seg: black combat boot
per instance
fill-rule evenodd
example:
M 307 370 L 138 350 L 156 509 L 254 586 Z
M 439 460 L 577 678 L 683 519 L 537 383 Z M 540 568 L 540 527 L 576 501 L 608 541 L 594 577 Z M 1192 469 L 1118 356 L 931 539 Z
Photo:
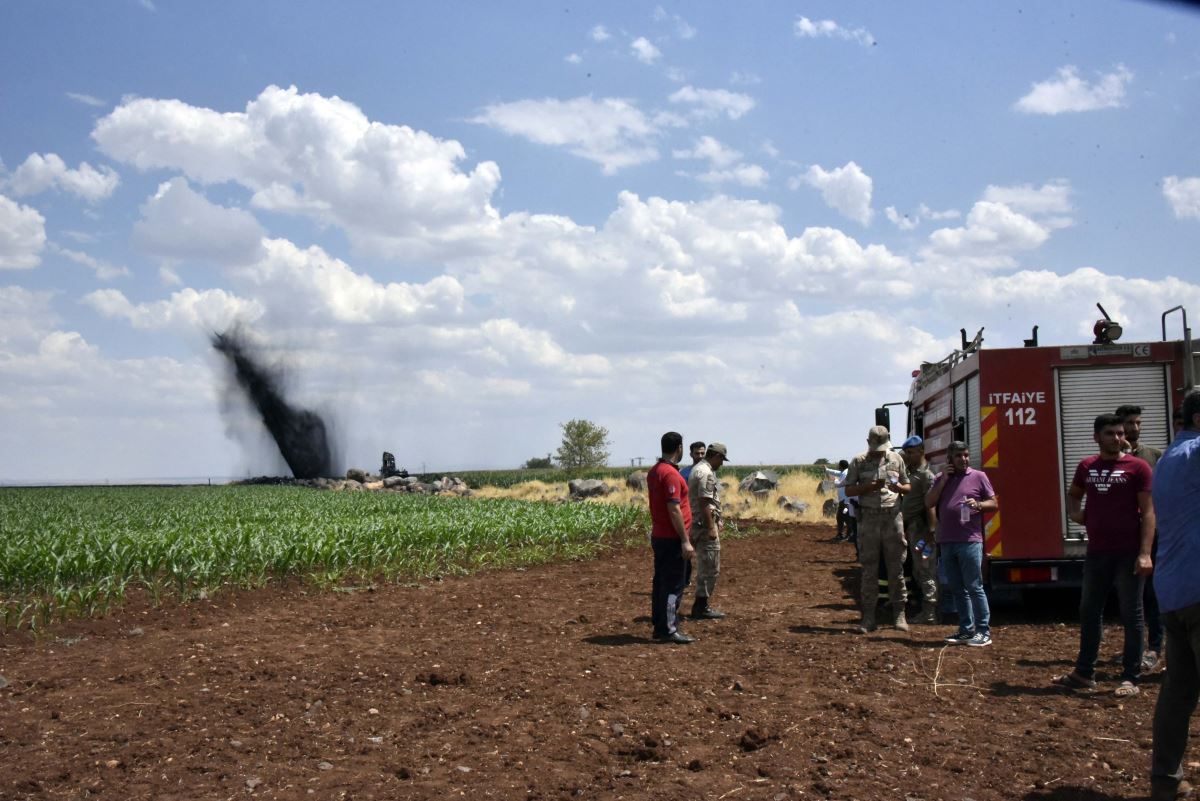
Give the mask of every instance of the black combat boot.
M 696 596 L 690 616 L 693 620 L 714 619 L 722 619 L 726 617 L 726 614 L 710 607 L 706 596 L 704 597 Z

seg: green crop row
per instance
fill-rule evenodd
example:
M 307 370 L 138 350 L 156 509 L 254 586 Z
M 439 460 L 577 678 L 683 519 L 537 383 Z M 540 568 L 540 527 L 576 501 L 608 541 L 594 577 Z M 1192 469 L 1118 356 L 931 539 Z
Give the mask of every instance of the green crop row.
M 350 577 L 416 577 L 585 556 L 646 522 L 645 510 L 634 507 L 591 503 L 557 504 L 505 500 L 461 499 L 390 493 L 331 493 L 284 486 L 233 486 L 225 487 L 0 489 L 0 591 L 4 628 L 45 626 L 57 617 L 99 614 L 133 590 L 145 590 L 156 604 L 165 596 L 187 599 L 207 595 L 226 585 L 257 586 L 295 576 L 331 583 Z

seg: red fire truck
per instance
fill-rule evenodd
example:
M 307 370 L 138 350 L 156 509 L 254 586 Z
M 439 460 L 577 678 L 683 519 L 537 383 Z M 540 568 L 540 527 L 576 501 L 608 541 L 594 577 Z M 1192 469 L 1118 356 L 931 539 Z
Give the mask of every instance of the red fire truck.
M 936 363 L 925 363 L 915 372 L 907 405 L 907 432 L 924 437 L 927 457 L 936 473 L 945 464 L 947 447 L 953 439 L 968 443 L 972 466 L 986 470 L 1002 507 L 985 518 L 986 576 L 994 590 L 1080 586 L 1087 534 L 1067 518 L 1066 493 L 1078 461 L 1097 451 L 1093 436 L 1093 418 L 1128 403 L 1142 406 L 1141 442 L 1164 449 L 1172 436 L 1171 414 L 1193 382 L 1200 360 L 1193 348 L 1185 311 L 1179 306 L 1163 314 L 1163 340 L 1157 342 L 1117 343 L 1121 327 L 1107 317 L 1096 322 L 1096 341 L 1086 345 L 1037 346 L 1037 327 L 1023 348 L 984 349 L 982 330 L 969 342 L 963 330 L 962 347 Z M 1183 340 L 1167 340 L 1167 317 L 1177 310 L 1183 314 Z

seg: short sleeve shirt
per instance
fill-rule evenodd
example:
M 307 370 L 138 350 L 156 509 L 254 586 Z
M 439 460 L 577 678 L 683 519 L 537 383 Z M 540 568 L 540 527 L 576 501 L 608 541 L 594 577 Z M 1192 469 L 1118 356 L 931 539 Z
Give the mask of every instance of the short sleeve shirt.
M 857 455 L 851 461 L 845 481 L 845 485 L 856 485 L 871 482 L 878 478 L 884 480 L 885 487 L 856 497 L 862 508 L 891 508 L 896 506 L 900 499 L 900 494 L 889 490 L 886 485 L 889 479 L 889 473 L 895 473 L 896 483 L 904 484 L 909 482 L 908 471 L 902 458 L 892 450 L 879 453 L 869 452 Z
M 973 498 L 978 501 L 985 501 L 996 496 L 990 481 L 982 470 L 969 467 L 964 473 L 957 473 L 947 477 L 938 501 L 938 532 L 937 539 L 939 543 L 960 543 L 983 542 L 983 514 L 970 509 L 964 516 L 962 508 L 968 499 Z M 939 474 L 938 480 L 943 480 Z
M 903 495 L 901 502 L 901 511 L 906 525 L 916 521 L 926 521 L 925 497 L 932 486 L 934 480 L 934 476 L 927 463 L 923 463 L 921 466 L 909 473 L 910 492 Z
M 1195 580 L 1200 573 L 1200 493 L 1200 432 L 1185 430 L 1176 437 L 1154 469 L 1152 494 L 1158 527 L 1158 551 L 1154 571 L 1154 586 L 1161 610 L 1165 612 L 1179 610 L 1200 602 L 1200 581 Z
M 704 501 L 709 501 L 713 509 L 713 519 L 719 519 L 721 514 L 720 485 L 715 472 L 711 466 L 705 459 L 693 466 L 688 482 L 688 495 L 690 499 L 693 528 L 699 530 L 703 530 L 707 528 L 703 507 Z
M 1085 497 L 1084 516 L 1088 538 L 1087 551 L 1092 553 L 1128 554 L 1140 551 L 1141 517 L 1137 494 L 1151 491 L 1152 473 L 1150 465 L 1143 459 L 1125 453 L 1115 459 L 1107 459 L 1097 455 L 1086 458 L 1079 463 L 1074 474 L 1073 485 L 1083 488 Z
M 673 463 L 660 459 L 648 473 L 647 482 L 649 506 L 652 523 L 651 537 L 658 539 L 680 539 L 672 524 L 669 509 L 670 504 L 676 504 L 680 506 L 685 531 L 691 527 L 691 510 L 688 500 L 688 486 Z

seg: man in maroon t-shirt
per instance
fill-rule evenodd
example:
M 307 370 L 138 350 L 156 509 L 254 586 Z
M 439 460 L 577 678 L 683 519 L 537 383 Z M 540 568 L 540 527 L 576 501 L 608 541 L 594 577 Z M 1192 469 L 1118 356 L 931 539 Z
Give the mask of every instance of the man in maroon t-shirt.
M 1103 611 L 1110 589 L 1116 584 L 1124 633 L 1121 682 L 1116 691 L 1118 696 L 1137 695 L 1143 644 L 1142 588 L 1144 577 L 1152 571 L 1151 548 L 1154 540 L 1155 520 L 1151 499 L 1152 470 L 1144 460 L 1122 452 L 1125 443 L 1123 419 L 1115 414 L 1099 415 L 1094 422 L 1094 437 L 1100 452 L 1079 462 L 1068 495 L 1068 512 L 1071 520 L 1085 526 L 1088 535 L 1080 610 L 1080 647 L 1074 671 L 1056 678 L 1054 683 L 1071 688 L 1095 688 L 1095 667 L 1103 632 Z
M 661 437 L 661 456 L 647 475 L 649 508 L 652 522 L 651 543 L 654 559 L 654 570 L 652 586 L 652 608 L 653 636 L 655 640 L 680 644 L 690 644 L 695 640 L 677 629 L 678 610 L 683 593 L 690 579 L 692 557 L 695 551 L 689 537 L 692 519 L 687 484 L 680 474 L 677 466 L 683 455 L 683 436 L 672 430 Z

